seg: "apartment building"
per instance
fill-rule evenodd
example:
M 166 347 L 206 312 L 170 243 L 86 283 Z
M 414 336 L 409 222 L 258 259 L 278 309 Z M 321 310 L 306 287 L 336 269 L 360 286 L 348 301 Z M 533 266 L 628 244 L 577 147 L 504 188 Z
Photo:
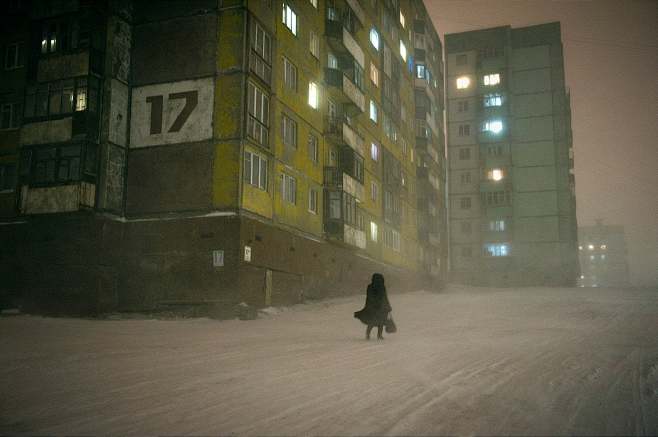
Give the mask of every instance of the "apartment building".
M 585 226 L 579 226 L 578 230 L 579 244 L 578 249 L 581 273 L 577 284 L 582 287 L 626 287 L 630 285 L 629 267 L 627 260 L 627 250 L 624 227 L 619 225 L 606 225 L 600 220 L 593 225 Z
M 489 285 L 575 284 L 578 269 L 573 158 L 569 93 L 565 85 L 564 66 L 559 22 L 514 29 L 508 26 L 446 35 L 447 97 L 449 184 L 450 252 L 452 278 L 458 282 Z
M 242 301 L 260 307 L 360 291 L 375 271 L 383 272 L 392 287 L 441 286 L 445 261 L 444 199 L 440 191 L 445 184 L 442 123 L 442 48 L 421 1 L 219 0 L 145 2 L 111 1 L 11 2 L 10 30 L 1 42 L 6 64 L 2 74 L 3 129 L 0 138 L 3 189 L 0 193 L 2 250 L 0 266 L 7 279 L 2 293 L 30 308 L 76 312 L 191 306 L 222 312 Z M 6 127 L 4 112 L 8 106 L 12 114 Z

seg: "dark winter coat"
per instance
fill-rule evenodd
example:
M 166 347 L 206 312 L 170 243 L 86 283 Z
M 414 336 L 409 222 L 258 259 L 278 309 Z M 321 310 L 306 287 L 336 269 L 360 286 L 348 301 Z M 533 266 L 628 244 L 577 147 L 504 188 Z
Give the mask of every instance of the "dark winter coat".
M 377 273 L 373 275 L 371 284 L 368 285 L 365 307 L 361 310 L 354 313 L 354 317 L 357 318 L 366 325 L 383 325 L 387 318 L 388 314 L 392 309 L 388 299 L 383 276 Z

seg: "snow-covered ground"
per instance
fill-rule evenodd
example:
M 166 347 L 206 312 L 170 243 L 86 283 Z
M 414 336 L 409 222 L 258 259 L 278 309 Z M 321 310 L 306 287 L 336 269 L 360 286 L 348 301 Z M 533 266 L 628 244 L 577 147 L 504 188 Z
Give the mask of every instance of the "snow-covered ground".
M 351 314 L 362 307 L 363 297 L 344 298 L 274 311 L 255 321 L 173 320 L 109 320 L 103 321 L 16 316 L 0 318 L 0 434 L 209 435 L 332 435 L 555 434 L 602 435 L 658 434 L 658 291 L 532 288 L 507 290 L 454 287 L 442 294 L 419 292 L 390 295 L 399 331 L 382 341 L 364 340 L 364 328 Z

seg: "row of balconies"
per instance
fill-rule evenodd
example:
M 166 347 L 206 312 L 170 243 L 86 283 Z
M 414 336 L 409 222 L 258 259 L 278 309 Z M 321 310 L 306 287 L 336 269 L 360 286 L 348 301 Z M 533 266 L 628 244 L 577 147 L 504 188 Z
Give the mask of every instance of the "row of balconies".
M 354 113 L 359 112 L 363 113 L 365 110 L 365 95 L 355 84 L 351 78 L 340 69 L 326 68 L 325 71 L 325 82 L 328 86 L 332 86 L 340 90 L 339 97 L 339 103 L 344 104 L 345 109 Z

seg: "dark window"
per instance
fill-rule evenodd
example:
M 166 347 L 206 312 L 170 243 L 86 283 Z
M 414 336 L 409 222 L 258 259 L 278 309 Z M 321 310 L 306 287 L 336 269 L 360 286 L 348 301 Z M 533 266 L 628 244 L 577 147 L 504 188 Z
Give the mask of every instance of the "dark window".
M 30 183 L 37 185 L 45 185 L 75 181 L 80 179 L 81 162 L 81 155 L 82 147 L 78 143 L 77 145 L 55 146 L 38 147 L 32 150 L 32 166 L 30 174 Z M 96 145 L 89 145 L 87 152 L 87 158 L 85 166 L 85 170 L 90 169 L 89 173 L 95 173 L 96 149 Z M 23 155 L 21 168 L 30 168 L 29 161 L 31 157 L 27 153 Z M 25 175 L 22 169 L 22 174 Z
M 16 164 L 0 164 L 0 191 L 13 191 L 15 186 L 16 176 Z

